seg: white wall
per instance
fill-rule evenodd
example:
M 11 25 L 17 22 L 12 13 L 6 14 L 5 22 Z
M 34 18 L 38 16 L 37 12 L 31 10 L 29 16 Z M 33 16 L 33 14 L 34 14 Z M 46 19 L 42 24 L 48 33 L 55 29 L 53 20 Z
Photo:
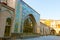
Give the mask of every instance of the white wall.
M 2 0 L 0 1 L 6 3 L 6 0 Z
M 8 0 L 7 3 L 7 5 L 13 8 L 15 8 L 15 4 L 16 0 Z
M 2 12 L 0 14 L 0 37 L 4 37 L 4 34 L 6 22 L 6 18 L 10 16 L 12 16 L 6 11 Z
M 15 8 L 15 4 L 16 0 L 7 0 L 7 5 L 13 8 Z M 6 0 L 2 0 L 0 1 L 6 3 Z

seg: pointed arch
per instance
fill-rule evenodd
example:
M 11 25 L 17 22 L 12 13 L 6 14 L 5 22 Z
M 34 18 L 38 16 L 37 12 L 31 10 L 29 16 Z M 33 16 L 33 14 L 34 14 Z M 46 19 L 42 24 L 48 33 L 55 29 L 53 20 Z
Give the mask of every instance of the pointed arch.
M 33 15 L 31 14 L 30 14 L 26 16 L 24 21 L 23 32 L 26 33 L 34 33 L 36 21 Z

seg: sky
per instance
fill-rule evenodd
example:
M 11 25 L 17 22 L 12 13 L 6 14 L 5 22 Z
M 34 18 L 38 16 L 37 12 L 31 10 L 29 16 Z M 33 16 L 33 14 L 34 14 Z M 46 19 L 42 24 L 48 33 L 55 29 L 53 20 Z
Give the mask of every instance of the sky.
M 60 0 L 22 0 L 25 2 L 35 10 L 40 14 L 40 19 L 51 19 L 56 20 L 60 20 Z

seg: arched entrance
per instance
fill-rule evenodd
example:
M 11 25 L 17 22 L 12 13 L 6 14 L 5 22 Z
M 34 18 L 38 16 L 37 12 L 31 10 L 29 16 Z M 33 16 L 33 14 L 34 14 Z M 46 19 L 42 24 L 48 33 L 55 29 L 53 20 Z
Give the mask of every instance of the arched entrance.
M 5 29 L 4 36 L 10 36 L 10 32 L 11 26 L 11 18 L 7 18 L 6 20 L 6 24 Z
M 52 36 L 53 34 L 54 36 L 56 32 L 53 28 L 51 31 Z
M 33 15 L 31 14 L 27 16 L 27 17 L 24 21 L 23 32 L 24 33 L 34 33 L 35 29 L 35 26 L 36 22 Z

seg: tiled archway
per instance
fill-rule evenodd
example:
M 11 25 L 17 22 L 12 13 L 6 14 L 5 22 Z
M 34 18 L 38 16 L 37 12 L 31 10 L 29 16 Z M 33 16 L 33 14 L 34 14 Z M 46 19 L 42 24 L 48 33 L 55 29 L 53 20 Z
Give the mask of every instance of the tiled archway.
M 30 14 L 25 18 L 24 22 L 23 31 L 23 33 L 34 33 L 35 27 L 36 22 L 34 16 L 31 14 Z

